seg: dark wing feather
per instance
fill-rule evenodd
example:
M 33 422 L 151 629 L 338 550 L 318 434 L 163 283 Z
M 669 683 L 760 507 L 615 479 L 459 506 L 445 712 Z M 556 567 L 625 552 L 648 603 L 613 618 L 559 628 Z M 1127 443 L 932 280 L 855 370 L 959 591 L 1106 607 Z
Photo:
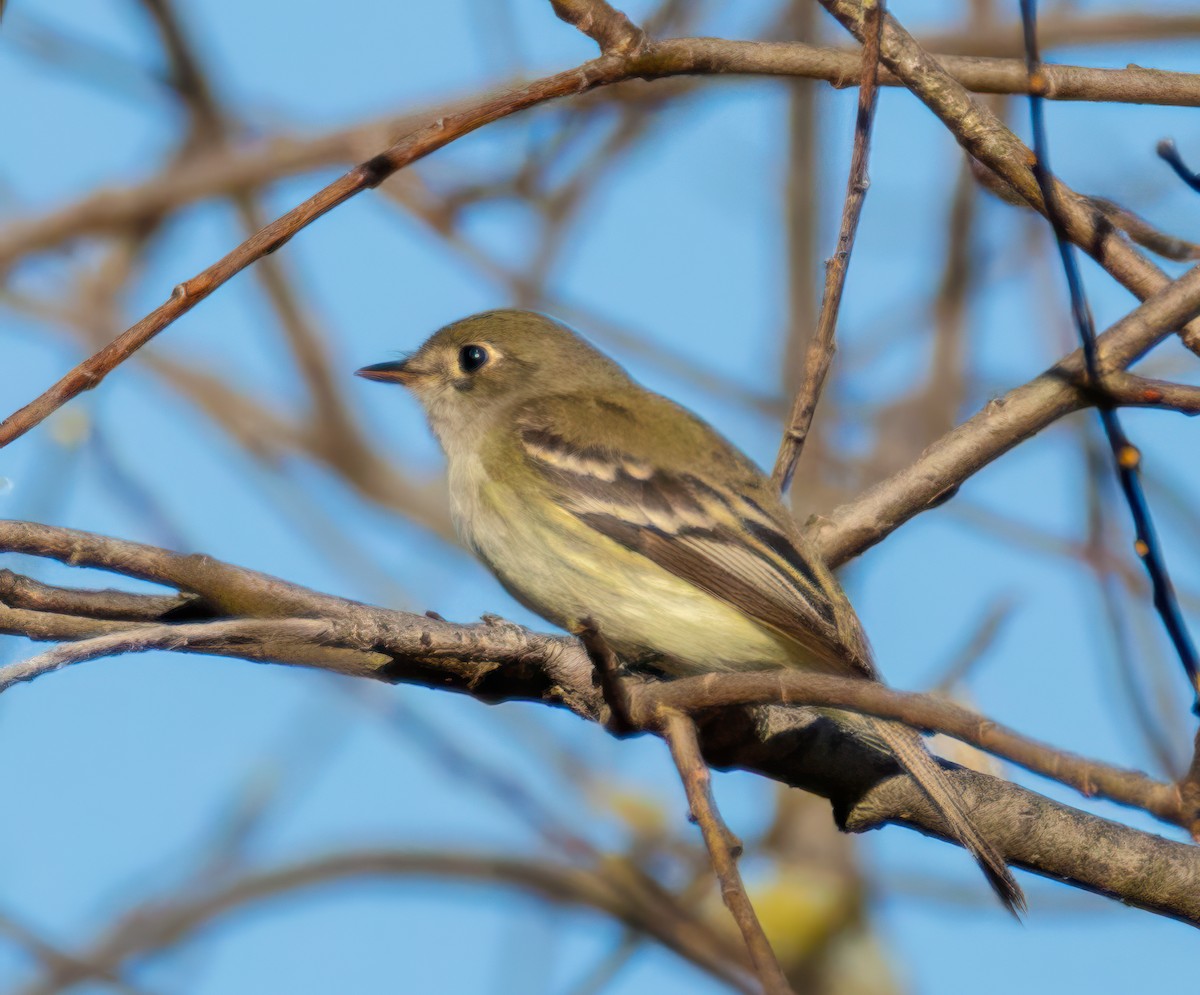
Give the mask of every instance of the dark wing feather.
M 796 642 L 815 663 L 823 663 L 830 671 L 874 674 L 858 623 L 835 580 L 802 546 L 803 542 L 780 507 L 773 515 L 768 494 L 747 495 L 746 490 L 762 491 L 762 476 L 733 451 L 721 455 L 737 460 L 746 486 L 735 493 L 705 480 L 693 472 L 665 469 L 638 455 L 580 439 L 570 439 L 528 410 L 520 420 L 520 441 L 533 466 L 555 489 L 561 505 L 593 528 Z

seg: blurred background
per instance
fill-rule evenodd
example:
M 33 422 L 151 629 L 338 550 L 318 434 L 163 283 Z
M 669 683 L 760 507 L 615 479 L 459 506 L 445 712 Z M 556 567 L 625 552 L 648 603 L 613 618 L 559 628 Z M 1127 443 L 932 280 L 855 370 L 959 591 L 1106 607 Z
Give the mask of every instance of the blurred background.
M 822 261 L 834 244 L 850 148 L 857 91 L 803 81 L 703 77 L 624 85 L 525 113 L 471 135 L 331 213 L 197 307 L 103 384 L 0 453 L 0 513 L 212 555 L 347 597 L 469 621 L 488 611 L 542 628 L 452 541 L 439 456 L 410 397 L 353 379 L 352 370 L 411 349 L 442 324 L 484 308 L 517 304 L 561 316 L 653 387 L 693 407 L 769 468 L 818 306 Z M 619 741 L 565 713 L 235 661 L 152 653 L 84 665 L 12 690 L 0 702 L 0 990 L 163 993 L 471 992 L 552 994 L 729 991 L 719 972 L 669 950 L 571 886 L 577 872 L 648 876 L 706 919 L 710 950 L 734 940 L 665 748 L 654 738 Z M 11 412 L 259 227 L 448 102 L 590 59 L 595 46 L 539 0 L 450 0 L 437 4 L 112 0 L 54 4 L 12 2 L 0 32 L 0 132 L 0 409 Z M 842 571 L 890 684 L 953 694 L 994 718 L 1073 751 L 1168 776 L 1187 762 L 1193 732 L 1187 686 L 1152 613 L 1093 415 L 1079 415 L 1026 443 Z M 829 510 L 897 469 L 991 398 L 1037 374 L 1074 343 L 1061 277 L 1044 222 L 979 190 L 950 135 L 911 95 L 888 88 L 879 101 L 866 206 L 843 307 L 837 360 L 794 486 L 799 517 Z M 1152 989 L 1195 969 L 1190 928 L 1023 874 L 1032 909 L 1023 928 L 1003 913 L 962 851 L 896 828 L 853 839 L 837 834 L 826 803 L 743 773 L 716 776 L 719 804 L 748 849 L 742 866 L 769 931 L 800 992 L 850 993 Z M 1200 202 L 1153 154 L 1165 135 L 1200 163 L 1196 112 L 1162 107 L 1051 103 L 1047 109 L 1055 168 L 1074 189 L 1112 199 L 1183 238 L 1200 238 Z M 1063 62 L 1200 71 L 1200 20 L 1189 3 L 1129 7 L 1087 1 L 1043 10 L 1047 57 Z M 1198 426 L 1173 413 L 1129 411 L 1126 425 L 1146 455 L 1147 486 L 1188 617 L 1200 603 Z M 623 8 L 657 34 L 848 41 L 814 2 L 631 0 Z M 1016 2 L 911 0 L 890 10 L 935 51 L 1016 56 Z M 952 753 L 1060 799 L 1165 835 L 1176 831 L 1022 773 Z M 1129 310 L 1133 300 L 1088 261 L 1084 273 L 1101 329 Z M 1140 370 L 1194 380 L 1197 360 L 1170 340 Z M 3 565 L 51 582 L 80 572 L 10 556 Z M 998 100 L 994 105 L 1027 137 L 1025 102 Z M 0 662 L 34 653 L 33 643 L 0 636 Z

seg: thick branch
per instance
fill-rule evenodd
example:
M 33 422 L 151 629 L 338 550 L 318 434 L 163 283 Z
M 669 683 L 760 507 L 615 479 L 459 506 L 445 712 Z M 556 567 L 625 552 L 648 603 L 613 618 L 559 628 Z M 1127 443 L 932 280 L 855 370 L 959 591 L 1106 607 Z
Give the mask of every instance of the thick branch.
M 223 646 L 180 648 L 321 667 L 386 681 L 415 683 L 466 693 L 483 701 L 530 700 L 569 707 L 586 720 L 606 722 L 608 711 L 593 681 L 591 662 L 576 639 L 544 635 L 496 621 L 464 626 L 346 601 L 203 557 L 181 555 L 141 545 L 53 527 L 3 521 L 0 525 L 0 551 L 19 551 L 171 584 L 223 606 L 213 610 L 228 618 L 231 604 L 247 606 L 237 621 L 269 631 L 287 611 L 303 616 L 294 632 L 315 620 L 321 643 L 256 645 L 232 639 Z M 892 821 L 937 834 L 941 824 L 915 785 L 898 773 L 888 758 L 827 717 L 805 708 L 775 704 L 762 708 L 714 707 L 736 701 L 808 702 L 900 719 L 921 727 L 940 729 L 1068 783 L 1172 819 L 1170 789 L 1140 775 L 1068 756 L 931 697 L 902 694 L 865 682 L 788 672 L 784 674 L 710 675 L 687 682 L 648 685 L 646 703 L 669 703 L 683 710 L 699 709 L 701 745 L 709 764 L 750 770 L 828 797 L 841 823 L 856 832 Z M 1200 850 L 1145 834 L 1072 809 L 998 779 L 952 768 L 949 775 L 964 789 L 976 823 L 1018 865 L 1200 926 Z M 85 592 L 84 603 L 95 612 L 97 592 Z M 57 608 L 68 608 L 69 596 L 56 595 Z M 329 653 L 345 654 L 334 664 L 322 658 Z M 25 618 L 43 613 L 13 608 Z M 1030 826 L 1057 826 L 1053 834 Z M 49 615 L 52 620 L 72 618 L 60 612 Z M 1098 849 L 1112 856 L 1097 862 Z
M 639 27 L 631 22 L 623 12 L 614 8 L 604 0 L 550 0 L 555 14 L 564 21 L 574 26 L 596 42 L 603 54 L 630 56 L 638 54 L 648 43 L 646 33 Z

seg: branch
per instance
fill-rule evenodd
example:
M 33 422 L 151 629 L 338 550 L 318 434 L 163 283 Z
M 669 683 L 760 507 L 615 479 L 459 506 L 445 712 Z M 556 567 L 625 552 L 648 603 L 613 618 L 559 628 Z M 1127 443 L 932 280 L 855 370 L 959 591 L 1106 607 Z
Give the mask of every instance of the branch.
M 604 0 L 551 0 L 551 5 L 556 15 L 562 20 L 574 26 L 597 43 L 603 55 L 636 56 L 650 43 L 645 32 L 631 21 L 624 13 L 614 8 Z
M 332 632 L 329 623 L 318 619 L 249 620 L 235 619 L 191 624 L 141 625 L 67 643 L 23 661 L 0 668 L 0 693 L 15 684 L 29 681 L 72 664 L 123 654 L 162 650 L 217 651 L 236 654 L 243 648 L 250 652 L 273 646 L 272 656 L 285 656 L 289 644 L 311 642 L 324 646 Z
M 735 42 L 712 39 L 679 39 L 646 45 L 635 57 L 608 55 L 493 97 L 487 97 L 423 126 L 349 172 L 262 229 L 207 269 L 176 286 L 170 298 L 87 360 L 75 367 L 44 393 L 0 422 L 0 448 L 21 436 L 79 393 L 95 387 L 114 369 L 164 329 L 254 261 L 273 252 L 322 215 L 412 163 L 478 128 L 538 104 L 630 79 L 720 73 L 810 76 L 844 84 L 854 69 L 844 72 L 847 53 L 791 43 Z M 1101 70 L 1056 66 L 1045 75 L 1045 95 L 1062 99 L 1091 99 L 1101 92 L 1137 102 L 1200 103 L 1200 77 L 1141 69 Z M 945 69 L 921 53 L 936 72 L 950 81 L 957 72 L 966 86 L 988 92 L 1028 92 L 1020 61 L 948 58 Z M 1134 267 L 1128 280 L 1138 293 L 1157 289 L 1166 278 L 1150 263 Z M 889 17 L 884 30 L 884 62 L 911 86 L 910 81 L 887 56 L 888 31 L 900 31 Z M 822 0 L 830 7 L 840 5 L 861 14 L 851 0 Z M 990 149 L 972 153 L 996 170 Z M 1085 245 L 1089 230 L 1077 226 L 1071 237 Z M 1121 255 L 1111 245 L 1104 254 Z M 1024 196 L 1029 186 L 1016 185 Z
M 742 852 L 742 844 L 722 820 L 711 791 L 711 776 L 702 755 L 695 727 L 691 719 L 679 712 L 661 709 L 657 715 L 662 735 L 668 745 L 684 786 L 689 803 L 690 817 L 700 828 L 720 885 L 722 899 L 741 932 L 756 973 L 762 983 L 764 995 L 793 995 L 792 989 L 783 973 L 746 892 L 736 861 Z
M 0 522 L 0 550 L 43 556 L 171 585 L 202 598 L 215 618 L 265 624 L 260 635 L 286 618 L 290 637 L 309 624 L 321 642 L 184 645 L 181 649 L 330 669 L 351 675 L 458 691 L 486 702 L 525 700 L 568 707 L 583 718 L 604 724 L 611 717 L 595 685 L 589 657 L 576 639 L 537 633 L 500 621 L 462 625 L 351 602 L 201 556 L 187 556 L 125 541 L 31 523 Z M 1138 774 L 1061 753 L 939 699 L 905 694 L 860 681 L 787 671 L 778 673 L 718 675 L 647 685 L 635 695 L 634 709 L 669 707 L 697 714 L 703 754 L 710 765 L 750 770 L 827 797 L 843 827 L 859 832 L 893 821 L 937 836 L 942 824 L 914 784 L 884 755 L 819 713 L 795 706 L 800 703 L 868 713 L 947 733 L 1089 792 L 1136 806 L 1177 824 L 1181 818 L 1173 788 Z M 1070 808 L 1001 780 L 952 767 L 948 772 L 972 808 L 972 818 L 1015 865 L 1200 926 L 1200 849 L 1152 836 Z M 50 627 L 76 618 L 62 611 L 49 615 Z M 54 601 L 59 609 L 69 609 L 69 593 L 61 588 Z M 97 591 L 81 595 L 90 611 L 98 609 Z M 43 613 L 13 608 L 26 619 Z
M 1092 393 L 1082 386 L 1085 373 L 1082 350 L 1075 351 L 1037 378 L 989 402 L 982 410 L 929 446 L 915 462 L 847 504 L 810 524 L 809 535 L 829 565 L 837 566 L 883 539 L 906 521 L 950 498 L 961 483 L 986 465 L 1067 414 L 1091 404 Z M 1200 313 L 1200 267 L 1196 267 L 1152 296 L 1097 338 L 1099 366 L 1104 376 L 1123 369 Z
M 434 879 L 517 888 L 553 903 L 594 909 L 651 938 L 740 992 L 754 993 L 754 986 L 728 961 L 723 950 L 700 921 L 663 915 L 661 904 L 642 901 L 641 896 L 627 892 L 613 876 L 610 864 L 597 869 L 554 865 L 543 860 L 429 851 L 365 851 L 319 857 L 243 876 L 231 882 L 212 886 L 196 894 L 139 907 L 119 919 L 72 963 L 62 963 L 22 990 L 22 995 L 48 995 L 94 975 L 97 967 L 111 970 L 135 957 L 167 949 L 228 916 L 310 889 L 351 881 Z
M 1031 150 L 981 101 L 974 97 L 891 16 L 887 14 L 880 49 L 882 62 L 945 124 L 966 151 L 1005 180 L 1020 197 L 1042 214 L 1048 211 L 1032 167 L 1036 160 Z M 1090 202 L 1055 179 L 1053 185 L 1058 211 L 1067 237 L 1095 259 L 1112 276 L 1142 301 L 1168 284 L 1169 277 L 1127 243 Z M 866 38 L 866 8 L 860 0 L 820 0 L 821 5 L 861 42 Z M 1048 97 L 1059 85 L 1049 70 L 1017 92 L 1035 93 Z M 1200 351 L 1200 325 L 1184 331 L 1183 342 Z
M 787 491 L 810 428 L 812 420 L 835 350 L 836 327 L 851 254 L 869 182 L 867 170 L 870 137 L 876 104 L 879 63 L 879 41 L 884 9 L 882 0 L 875 0 L 871 9 L 872 27 L 868 30 L 862 54 L 861 80 L 851 160 L 836 251 L 826 262 L 824 292 L 816 329 L 806 349 L 804 380 L 796 395 L 772 473 L 772 480 L 782 493 Z
M 103 189 L 45 215 L 11 223 L 0 234 L 0 271 L 9 269 L 21 256 L 50 249 L 82 236 L 109 234 L 138 226 L 202 199 L 250 190 L 274 181 L 368 157 L 379 147 L 408 139 L 431 121 L 449 119 L 475 108 L 491 96 L 444 103 L 424 110 L 381 118 L 314 136 L 279 134 L 246 145 L 202 152 L 185 162 L 171 165 L 160 174 L 134 186 Z M 857 48 L 710 39 L 671 39 L 656 43 L 656 68 L 645 75 L 656 78 L 706 74 L 774 75 L 822 80 L 840 87 L 858 85 L 861 55 Z M 1050 99 L 1084 100 L 1200 106 L 1200 76 L 1139 68 L 1107 70 L 1062 65 L 1049 67 Z M 983 59 L 949 54 L 934 56 L 959 83 L 976 92 L 1025 94 L 1028 89 L 1021 59 Z M 881 69 L 879 85 L 896 87 L 904 85 L 894 74 Z

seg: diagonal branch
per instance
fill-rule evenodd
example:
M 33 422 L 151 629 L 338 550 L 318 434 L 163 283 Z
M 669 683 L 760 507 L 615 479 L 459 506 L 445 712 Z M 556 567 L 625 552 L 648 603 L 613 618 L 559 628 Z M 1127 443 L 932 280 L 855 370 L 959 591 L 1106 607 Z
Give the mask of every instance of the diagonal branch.
M 772 473 L 772 480 L 781 492 L 786 492 L 805 443 L 822 389 L 834 355 L 837 322 L 851 254 L 869 182 L 867 167 L 870 138 L 876 104 L 879 61 L 879 43 L 884 9 L 883 0 L 872 0 L 862 57 L 861 81 L 851 160 L 836 251 L 826 262 L 824 293 L 816 329 L 806 351 L 804 379 L 796 395 Z
M 1029 205 L 1045 215 L 1048 211 L 1032 167 L 1036 160 L 1031 150 L 980 100 L 971 94 L 889 14 L 885 18 L 880 49 L 882 61 L 947 127 L 966 151 L 1002 178 Z M 1169 283 L 1167 275 L 1128 243 L 1086 199 L 1056 180 L 1052 182 L 1065 235 L 1091 256 L 1123 286 L 1143 301 Z M 859 0 L 820 0 L 822 6 L 861 42 L 867 30 L 865 5 Z M 1183 342 L 1200 350 L 1200 323 L 1184 330 Z M 1056 87 L 1048 70 L 1037 82 L 1036 92 L 1047 97 Z M 1023 92 L 1033 92 L 1028 80 Z
M 808 531 L 822 556 L 835 567 L 883 539 L 906 521 L 948 499 L 963 481 L 1015 446 L 1066 415 L 1091 404 L 1092 392 L 1086 388 L 1082 350 L 1077 350 L 1037 378 L 989 402 L 982 410 L 929 446 L 915 462 L 831 514 L 812 523 Z M 1200 312 L 1200 267 L 1196 267 L 1152 296 L 1097 338 L 1099 365 L 1105 376 L 1128 366 Z
M 276 250 L 316 219 L 410 164 L 485 125 L 542 103 L 631 79 L 721 73 L 813 76 L 839 82 L 847 79 L 845 52 L 789 43 L 738 42 L 692 38 L 650 43 L 632 57 L 605 55 L 577 67 L 468 104 L 413 131 L 382 152 L 353 169 L 258 232 L 208 268 L 176 286 L 169 299 L 54 384 L 51 388 L 0 422 L 0 448 L 24 434 L 73 397 L 98 385 L 108 374 L 169 325 L 254 261 Z M 1017 60 L 948 59 L 945 68 L 919 49 L 889 16 L 883 30 L 881 57 L 894 74 L 938 111 L 938 105 L 916 86 L 909 64 L 896 54 L 919 55 L 921 73 L 954 97 L 953 108 L 942 115 L 975 156 L 1005 177 L 1031 203 L 1040 204 L 1027 167 L 1013 163 L 1007 172 L 999 160 L 1023 146 L 999 124 L 983 128 L 966 89 L 954 79 L 954 68 L 961 69 L 965 85 L 992 92 L 1026 92 L 1029 85 Z M 1088 70 L 1059 66 L 1046 72 L 1046 93 L 1065 99 L 1082 99 L 1101 85 L 1132 100 L 1177 103 L 1184 99 L 1200 103 L 1200 78 L 1177 74 L 1172 78 L 1152 70 Z M 1089 250 L 1142 297 L 1161 287 L 1166 277 L 1112 234 Z M 1087 249 L 1098 238 L 1094 223 L 1081 207 L 1070 216 L 1072 238 Z M 862 9 L 852 0 L 822 0 L 862 35 Z M 970 111 L 973 132 L 958 126 Z
M 687 794 L 691 820 L 699 826 L 720 884 L 722 899 L 742 934 L 752 963 L 766 995 L 793 995 L 792 989 L 782 971 L 748 896 L 736 861 L 742 852 L 742 844 L 731 832 L 721 817 L 712 794 L 710 773 L 701 753 L 695 726 L 690 718 L 677 711 L 662 708 L 657 715 L 662 735 L 667 743 Z

